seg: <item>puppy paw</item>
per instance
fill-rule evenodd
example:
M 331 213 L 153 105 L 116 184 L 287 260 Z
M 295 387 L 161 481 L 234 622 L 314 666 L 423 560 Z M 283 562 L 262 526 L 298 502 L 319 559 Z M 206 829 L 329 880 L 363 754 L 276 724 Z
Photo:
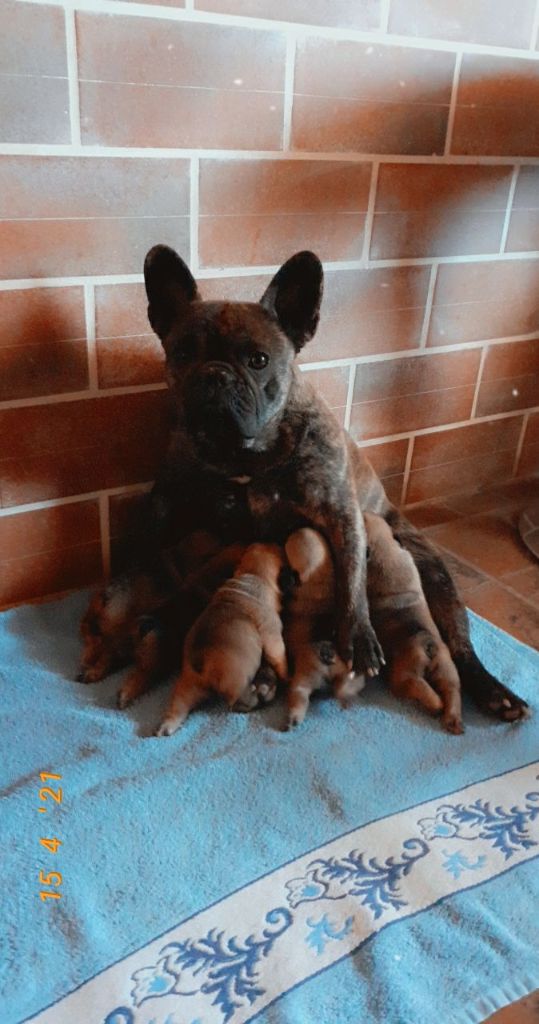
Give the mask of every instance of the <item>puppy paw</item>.
M 96 683 L 104 679 L 108 672 L 108 666 L 99 663 L 91 666 L 82 667 L 76 677 L 76 681 L 87 684 Z
M 130 692 L 126 687 L 122 687 L 117 694 L 116 703 L 118 710 L 123 710 L 129 706 L 132 702 L 134 698 L 132 696 Z
M 165 719 L 157 728 L 154 733 L 154 737 L 168 737 L 174 734 L 183 723 L 173 719 Z
M 450 715 L 452 714 L 443 717 L 443 725 L 445 730 L 454 735 L 460 735 L 464 733 L 464 728 L 462 720 L 459 715 Z
M 304 722 L 308 708 L 303 707 L 299 707 L 294 709 L 289 709 L 284 731 L 290 731 L 298 727 Z

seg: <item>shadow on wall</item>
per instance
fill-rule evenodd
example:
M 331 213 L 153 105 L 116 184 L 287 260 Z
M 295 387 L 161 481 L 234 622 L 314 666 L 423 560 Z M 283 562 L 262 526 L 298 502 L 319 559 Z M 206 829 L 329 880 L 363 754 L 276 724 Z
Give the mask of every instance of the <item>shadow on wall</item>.
M 156 384 L 164 380 L 160 342 L 149 333 L 142 285 L 96 285 L 97 343 L 89 364 L 86 339 L 87 319 L 84 290 L 81 286 L 40 288 L 38 276 L 34 289 L 0 292 L 0 401 L 24 402 L 25 408 L 0 408 L 1 505 L 9 507 L 141 483 L 153 477 L 165 445 L 168 426 L 167 400 L 163 390 L 108 395 L 106 389 Z M 429 334 L 421 336 L 430 278 L 430 266 L 328 270 L 320 331 L 302 354 L 301 362 L 394 353 L 497 338 L 539 332 L 539 260 L 505 260 L 440 266 Z M 312 248 L 328 263 L 362 258 L 370 183 L 368 152 L 364 161 L 207 161 L 217 198 L 205 205 L 205 177 L 201 178 L 200 248 L 203 266 L 279 264 L 298 248 Z M 532 197 L 538 169 L 521 167 L 509 226 L 505 220 L 514 167 L 440 164 L 380 164 L 369 257 L 376 261 L 497 253 L 508 226 L 507 252 L 537 250 L 538 206 Z M 351 428 L 356 437 L 376 438 L 426 426 L 413 408 L 440 401 L 439 390 L 445 388 L 449 403 L 432 423 L 458 422 L 469 417 L 480 360 L 480 350 L 457 350 L 444 356 L 366 363 L 357 368 Z M 422 83 L 420 99 L 401 108 L 383 94 L 366 106 L 358 124 L 341 99 L 320 101 L 309 150 L 364 150 L 384 122 L 394 153 L 425 152 L 428 138 L 442 157 L 447 127 L 449 95 Z M 515 75 L 480 79 L 481 111 L 459 90 L 452 150 L 468 155 L 513 152 L 539 154 L 539 142 L 531 128 L 528 143 L 525 126 L 537 123 L 538 85 L 531 77 Z M 503 364 L 503 379 L 523 378 L 515 410 L 538 404 L 539 341 L 532 350 L 514 346 Z M 258 300 L 268 280 L 264 276 L 207 279 L 201 282 L 202 297 Z M 121 560 L 122 538 L 129 534 L 138 498 L 118 496 L 110 499 L 112 551 Z M 78 544 L 81 504 L 66 527 L 65 514 L 50 513 L 46 550 Z M 29 525 L 23 516 L 4 518 L 0 561 L 25 551 Z M 87 502 L 90 578 L 100 560 L 99 513 L 96 497 Z M 348 384 L 343 374 L 341 382 L 320 376 L 316 384 L 336 390 L 328 399 L 343 417 Z M 479 416 L 499 412 L 499 397 L 487 396 L 478 407 Z M 80 401 L 81 393 L 97 387 L 106 391 Z M 65 401 L 31 401 L 63 394 Z M 17 586 L 7 599 L 16 599 L 25 586 Z M 29 254 L 27 276 L 35 270 Z M 5 522 L 19 518 L 19 529 Z

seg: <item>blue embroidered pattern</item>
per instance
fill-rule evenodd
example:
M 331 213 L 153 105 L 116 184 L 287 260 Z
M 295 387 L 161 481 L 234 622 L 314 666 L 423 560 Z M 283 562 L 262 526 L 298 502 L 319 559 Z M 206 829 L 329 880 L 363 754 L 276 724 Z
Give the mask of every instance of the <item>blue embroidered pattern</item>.
M 484 867 L 487 862 L 486 856 L 481 855 L 474 861 L 469 860 L 461 851 L 450 852 L 443 850 L 445 860 L 443 864 L 444 869 L 456 879 L 459 879 L 462 873 L 466 871 L 475 871 Z
M 429 844 L 418 838 L 410 838 L 403 843 L 404 852 L 400 860 L 390 856 L 382 864 L 375 858 L 366 859 L 366 855 L 355 850 L 351 851 L 346 857 L 322 859 L 311 862 L 306 876 L 286 883 L 289 904 L 294 907 L 307 900 L 324 898 L 334 900 L 352 896 L 359 898 L 361 904 L 369 909 L 376 920 L 390 907 L 397 910 L 406 905 L 399 895 L 399 883 L 404 876 L 408 875 L 417 861 L 426 856 L 429 851 Z
M 342 857 L 319 858 L 310 862 L 302 876 L 290 878 L 285 884 L 287 906 L 278 906 L 267 911 L 260 935 L 251 934 L 242 939 L 214 928 L 199 938 L 170 943 L 161 950 L 157 963 L 133 972 L 132 1006 L 137 1008 L 147 1000 L 171 995 L 180 996 L 206 995 L 219 1010 L 222 1024 L 229 1024 L 237 1010 L 253 1005 L 265 995 L 262 967 L 281 936 L 297 922 L 308 927 L 304 942 L 315 956 L 321 956 L 329 944 L 342 941 L 353 931 L 354 916 L 334 921 L 324 912 L 321 917 L 297 917 L 298 908 L 310 902 L 356 900 L 371 913 L 375 921 L 391 910 L 398 911 L 409 905 L 401 890 L 402 880 L 413 871 L 416 864 L 437 848 L 431 845 L 436 839 L 483 840 L 508 861 L 518 850 L 526 850 L 539 845 L 530 835 L 529 826 L 539 815 L 539 791 L 525 794 L 523 807 L 513 805 L 507 810 L 480 798 L 469 804 L 445 803 L 438 806 L 433 816 L 419 819 L 417 825 L 422 837 L 414 836 L 403 841 L 401 854 L 383 859 L 354 849 Z M 472 859 L 459 850 L 442 849 L 442 867 L 457 881 L 464 872 L 480 871 L 488 862 L 484 853 Z M 136 1024 L 134 1010 L 120 1005 L 107 1015 L 102 1024 Z M 204 1024 L 198 1018 L 190 1024 Z M 173 1013 L 166 1020 L 176 1020 Z
M 350 933 L 354 920 L 352 916 L 346 918 L 344 925 L 340 928 L 332 923 L 327 914 L 325 914 L 318 921 L 308 918 L 306 923 L 310 930 L 305 940 L 307 945 L 314 949 L 318 956 L 323 953 L 328 942 L 332 940 L 342 940 Z
M 528 849 L 538 844 L 529 837 L 527 826 L 539 816 L 539 792 L 526 793 L 524 809 L 514 806 L 507 811 L 500 806 L 491 808 L 490 802 L 479 799 L 469 805 L 459 804 L 445 804 L 438 808 L 435 817 L 420 819 L 418 823 L 424 837 L 428 840 L 454 838 L 469 840 L 483 839 L 489 842 L 508 859 L 519 849 Z
M 276 907 L 265 916 L 266 925 L 259 940 L 252 934 L 242 941 L 235 936 L 227 938 L 222 931 L 211 930 L 202 939 L 172 943 L 162 949 L 157 965 L 136 971 L 133 976 L 135 983 L 132 995 L 135 1006 L 139 1006 L 147 999 L 174 993 L 180 995 L 190 995 L 200 992 L 213 996 L 212 1005 L 217 1005 L 222 1011 L 224 1024 L 230 1020 L 237 1008 L 247 1003 L 251 1004 L 265 991 L 257 984 L 259 960 L 268 956 L 277 938 L 290 927 L 293 917 L 286 907 Z M 183 986 L 187 979 L 189 987 L 187 991 Z M 199 976 L 203 978 L 202 983 L 198 983 Z

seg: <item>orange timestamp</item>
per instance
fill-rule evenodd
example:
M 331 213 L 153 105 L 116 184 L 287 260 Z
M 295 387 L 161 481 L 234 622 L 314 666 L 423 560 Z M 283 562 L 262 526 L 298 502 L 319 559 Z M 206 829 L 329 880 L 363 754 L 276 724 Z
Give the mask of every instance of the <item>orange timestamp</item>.
M 40 869 L 39 874 L 39 883 L 50 888 L 39 890 L 40 901 L 57 900 L 63 895 L 59 890 L 63 880 L 61 872 L 55 871 L 45 872 Z M 38 813 L 44 814 L 53 809 L 55 804 L 61 804 L 63 800 L 63 791 L 62 787 L 53 788 L 48 786 L 44 786 L 39 789 L 39 801 L 45 805 L 38 808 Z M 39 841 L 40 845 L 51 854 L 56 855 L 62 843 L 57 837 L 51 838 L 40 837 Z M 44 783 L 49 780 L 62 780 L 62 775 L 46 772 L 42 772 L 39 779 Z

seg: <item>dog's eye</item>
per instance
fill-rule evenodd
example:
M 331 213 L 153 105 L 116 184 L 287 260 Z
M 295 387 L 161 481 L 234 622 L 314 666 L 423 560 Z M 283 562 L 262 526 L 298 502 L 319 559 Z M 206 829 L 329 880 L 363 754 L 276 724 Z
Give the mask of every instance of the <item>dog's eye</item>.
M 268 363 L 269 359 L 268 355 L 265 353 L 260 351 L 256 351 L 250 355 L 248 362 L 248 366 L 256 370 L 260 370 L 266 367 Z

